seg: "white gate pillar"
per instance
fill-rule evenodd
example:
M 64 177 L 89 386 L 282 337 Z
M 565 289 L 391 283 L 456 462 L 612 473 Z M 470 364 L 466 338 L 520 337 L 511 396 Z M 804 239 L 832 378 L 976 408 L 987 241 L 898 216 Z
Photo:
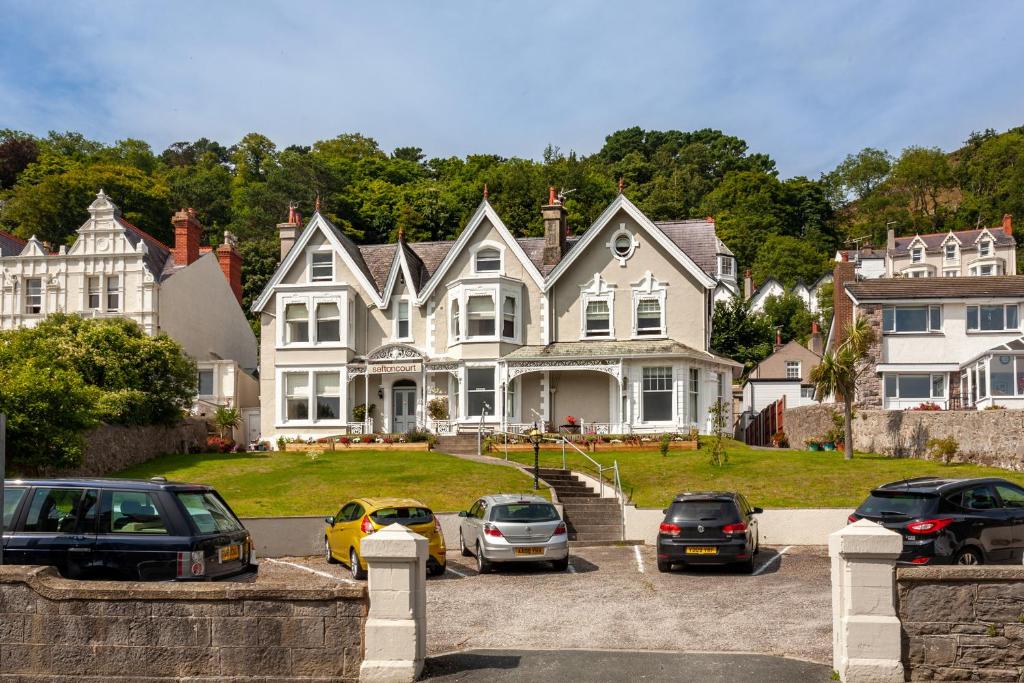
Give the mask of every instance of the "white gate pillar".
M 426 561 L 428 553 L 428 540 L 398 524 L 393 524 L 363 539 L 361 549 L 368 566 L 369 610 L 364 633 L 364 659 L 360 671 L 360 682 L 389 683 L 413 683 L 423 670 L 426 647 Z
M 829 535 L 831 567 L 833 618 L 833 665 L 844 683 L 870 682 L 875 683 L 904 681 L 904 671 L 901 660 L 901 626 L 895 610 L 894 566 L 903 548 L 903 536 L 866 520 L 861 520 Z

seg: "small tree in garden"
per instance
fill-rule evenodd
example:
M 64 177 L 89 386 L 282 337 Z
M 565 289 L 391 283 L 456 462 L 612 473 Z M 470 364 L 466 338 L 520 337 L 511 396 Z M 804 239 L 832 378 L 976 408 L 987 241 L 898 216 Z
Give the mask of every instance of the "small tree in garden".
M 818 397 L 834 396 L 842 399 L 844 406 L 845 459 L 851 459 L 853 455 L 853 435 L 852 424 L 853 410 L 857 381 L 866 368 L 865 360 L 870 346 L 874 339 L 874 334 L 866 319 L 862 317 L 848 327 L 845 340 L 836 348 L 823 356 L 821 362 L 811 373 L 811 381 L 815 384 Z
M 659 448 L 660 452 L 663 457 L 667 457 L 671 442 L 672 436 L 668 433 L 663 433 L 661 437 L 660 442 Z
M 724 431 L 727 425 L 727 408 L 725 403 L 719 398 L 711 407 L 709 411 L 711 419 L 712 434 L 710 458 L 713 465 L 718 466 L 722 466 L 728 462 L 728 457 L 724 445 Z
M 216 411 L 213 417 L 213 422 L 220 432 L 221 438 L 230 438 L 232 431 L 241 425 L 241 414 L 237 409 L 225 406 L 219 406 Z
M 945 438 L 932 438 L 928 440 L 926 444 L 930 458 L 941 460 L 943 464 L 948 465 L 956 454 L 959 447 L 958 441 L 953 437 Z

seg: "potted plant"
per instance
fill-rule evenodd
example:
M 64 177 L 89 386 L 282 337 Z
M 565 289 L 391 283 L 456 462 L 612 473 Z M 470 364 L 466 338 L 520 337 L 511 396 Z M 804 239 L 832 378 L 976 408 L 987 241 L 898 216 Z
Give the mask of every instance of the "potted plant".
M 771 440 L 772 446 L 777 448 L 782 447 L 787 443 L 786 436 L 783 430 L 779 429 L 771 436 Z
M 578 425 L 575 416 L 570 415 L 565 418 L 565 424 L 561 425 L 560 429 L 566 433 L 575 434 L 580 433 L 580 425 Z
M 809 451 L 820 451 L 822 446 L 821 442 L 817 439 L 805 439 L 805 445 Z

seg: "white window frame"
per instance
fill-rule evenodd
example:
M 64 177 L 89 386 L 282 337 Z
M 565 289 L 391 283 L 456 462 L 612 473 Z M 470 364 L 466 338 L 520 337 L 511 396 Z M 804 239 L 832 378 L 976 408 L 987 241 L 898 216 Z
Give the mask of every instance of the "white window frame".
M 505 415 L 506 422 L 516 422 L 520 413 L 519 406 L 520 387 L 518 386 L 519 378 L 512 378 L 507 381 L 505 385 L 504 407 Z
M 460 298 L 456 292 L 454 296 L 449 296 L 448 307 L 448 321 L 449 325 L 448 336 L 448 347 L 462 342 L 462 308 Z
M 464 300 L 463 313 L 465 320 L 465 331 L 463 341 L 468 342 L 491 341 L 497 341 L 499 337 L 497 291 L 493 288 L 485 289 L 471 289 L 466 291 Z M 484 334 L 472 335 L 470 331 L 469 302 L 473 298 L 483 298 L 490 299 L 492 307 L 494 329 L 493 333 L 488 335 Z
M 497 322 L 500 327 L 498 331 L 499 335 L 503 341 L 517 342 L 519 338 L 519 329 L 522 316 L 520 302 L 518 296 L 514 293 L 507 290 L 501 290 L 501 305 L 500 310 L 497 314 Z M 505 304 L 507 300 L 512 300 L 513 304 L 512 331 L 511 335 L 505 335 Z
M 992 241 L 986 238 L 979 241 L 978 246 L 978 250 L 979 258 L 984 258 L 992 256 L 993 245 Z
M 310 342 L 318 344 L 340 344 L 343 338 L 342 317 L 342 309 L 340 303 L 330 299 L 318 298 L 314 300 L 314 308 L 310 315 L 311 319 L 310 328 Z M 319 338 L 320 336 L 319 324 L 321 320 L 319 313 L 321 305 L 333 304 L 337 307 L 338 313 L 337 318 L 339 339 L 321 342 Z M 333 319 L 330 317 L 325 317 L 323 321 L 328 322 Z
M 44 306 L 46 291 L 44 280 L 42 277 L 26 277 L 24 283 L 24 302 L 23 311 L 25 315 L 43 315 L 45 311 Z M 38 293 L 34 294 L 30 293 L 31 289 L 31 283 L 38 282 Z M 36 307 L 39 310 L 29 310 Z
M 1019 331 L 1021 327 L 1020 318 L 1020 306 L 1016 303 L 991 303 L 987 304 L 971 304 L 966 306 L 965 311 L 965 328 L 968 334 L 996 334 Z M 1002 311 L 1003 327 L 996 329 L 981 329 L 981 308 L 1002 307 Z M 1013 326 L 1007 326 L 1008 309 L 1016 309 L 1017 324 Z M 971 309 L 975 309 L 976 326 L 971 328 L 970 319 Z
M 277 367 L 276 380 L 278 405 L 277 412 L 277 427 L 282 428 L 325 426 L 341 426 L 347 424 L 348 411 L 346 391 L 348 376 L 346 366 L 326 365 L 322 366 Z M 316 419 L 317 407 L 316 403 L 317 395 L 316 376 L 320 374 L 339 374 L 339 417 L 335 419 Z M 307 419 L 287 419 L 287 389 L 285 376 L 292 374 L 307 375 Z
M 903 305 L 883 306 L 882 317 L 882 334 L 886 336 L 897 335 L 915 335 L 938 334 L 942 332 L 942 327 L 945 314 L 941 305 L 931 304 L 922 304 L 918 305 Z M 926 328 L 923 330 L 896 330 L 896 309 L 904 309 L 906 308 L 922 308 L 926 309 Z M 885 319 L 886 310 L 892 310 L 893 326 L 891 330 L 886 328 Z M 938 325 L 935 326 L 933 317 L 934 309 L 938 309 Z
M 667 328 L 667 285 L 657 280 L 649 270 L 642 279 L 632 287 L 632 339 L 657 339 L 666 337 L 668 333 Z M 656 334 L 638 334 L 638 306 L 641 300 L 648 300 L 657 299 L 660 309 L 660 331 Z
M 615 286 L 607 282 L 598 272 L 591 280 L 580 286 L 580 325 L 579 336 L 580 340 L 606 340 L 615 338 Z M 607 303 L 609 311 L 609 327 L 607 333 L 602 335 L 587 335 L 587 312 L 588 304 L 593 301 L 603 301 Z
M 522 285 L 505 279 L 492 282 L 453 285 L 448 292 L 448 347 L 464 343 L 493 342 L 502 342 L 522 343 L 525 333 Z M 470 299 L 477 296 L 488 297 L 494 306 L 494 333 L 490 335 L 478 335 L 470 336 L 468 307 Z M 515 337 L 503 336 L 503 305 L 506 297 L 514 298 L 516 305 Z M 456 303 L 457 309 L 459 334 L 456 335 L 455 323 Z
M 943 271 L 943 277 L 959 277 L 959 269 L 947 269 Z
M 718 259 L 719 277 L 724 278 L 735 278 L 735 266 L 733 257 L 723 255 L 719 255 Z M 728 268 L 725 268 L 726 264 L 728 264 Z
M 1000 274 L 1000 269 L 998 264 L 990 262 L 986 263 L 976 263 L 970 267 L 970 274 L 973 276 L 992 276 Z M 984 269 L 991 271 L 989 272 L 980 272 Z
M 506 248 L 503 244 L 489 240 L 485 240 L 474 245 L 470 250 L 473 274 L 482 277 L 504 276 L 505 272 L 505 263 L 506 265 L 505 252 Z M 477 259 L 480 252 L 487 250 L 496 250 L 498 253 L 499 266 L 497 270 L 480 271 L 477 267 Z
M 484 419 L 485 422 L 496 421 L 500 419 L 497 403 L 497 398 L 498 394 L 502 389 L 498 379 L 497 364 L 484 363 L 480 364 L 466 364 L 465 371 L 464 380 L 461 384 L 462 404 L 466 419 L 472 419 L 479 420 L 481 416 L 478 414 L 470 414 L 469 409 L 469 396 L 470 392 L 469 385 L 469 370 L 491 369 L 493 373 L 494 382 L 491 399 L 488 403 L 489 407 L 488 413 Z
M 197 396 L 201 398 L 209 398 L 217 396 L 218 373 L 215 367 L 197 367 Z M 200 389 L 201 387 L 200 377 L 204 373 L 210 373 L 211 377 L 211 392 L 203 394 Z
M 677 413 L 676 398 L 676 386 L 675 382 L 676 376 L 675 368 L 671 365 L 653 365 L 640 368 L 639 389 L 639 405 L 640 421 L 645 424 L 669 424 L 675 422 L 674 417 Z M 670 405 L 669 415 L 668 419 L 658 420 L 648 419 L 644 406 L 644 396 L 649 391 L 656 393 L 668 393 Z M 647 390 L 645 386 L 645 370 L 661 370 L 668 369 L 668 389 Z M 664 376 L 656 379 L 664 380 Z
M 786 379 L 802 379 L 802 365 L 800 361 L 786 361 L 785 364 Z M 792 375 L 791 370 L 796 373 Z
M 351 337 L 351 315 L 350 302 L 347 291 L 344 290 L 336 293 L 316 292 L 279 293 L 276 300 L 277 320 L 277 349 L 314 348 L 348 348 Z M 319 341 L 317 334 L 317 309 L 320 303 L 333 303 L 337 305 L 339 317 L 339 341 Z M 306 306 L 308 333 L 308 342 L 288 342 L 286 312 L 288 304 L 302 304 Z
M 916 264 L 923 262 L 924 252 L 924 248 L 919 246 L 911 247 L 910 251 L 911 263 Z
M 392 341 L 409 342 L 413 341 L 412 320 L 413 303 L 411 295 L 399 295 L 392 297 Z M 405 304 L 407 313 L 407 329 L 408 335 L 400 335 L 401 310 L 403 302 Z
M 944 244 L 944 261 L 949 262 L 953 262 L 957 260 L 959 254 L 958 247 L 955 241 L 950 240 Z M 949 249 L 952 248 L 952 251 Z
M 106 275 L 104 285 L 104 311 L 111 313 L 119 312 L 123 310 L 123 278 L 119 275 Z M 115 306 L 111 306 L 111 297 L 115 297 L 114 301 L 116 302 Z M 110 286 L 113 282 L 113 288 Z
M 97 311 L 103 310 L 102 303 L 103 305 L 104 289 L 103 276 L 99 274 L 86 275 L 85 290 L 85 306 L 86 310 Z M 93 297 L 95 297 L 95 305 L 93 305 Z M 92 285 L 95 284 L 95 289 Z
M 904 401 L 946 401 L 948 394 L 948 385 L 949 379 L 947 373 L 907 372 L 883 372 L 882 384 L 883 400 Z M 928 377 L 929 383 L 929 395 L 925 397 L 902 397 L 899 392 L 899 380 L 900 376 L 913 376 Z M 888 392 L 888 384 L 890 377 L 895 381 L 896 395 L 891 397 Z M 937 378 L 941 380 L 942 388 L 942 394 L 934 393 L 935 384 Z
M 308 279 L 310 283 L 333 282 L 335 277 L 335 258 L 333 249 L 327 247 L 323 248 L 311 249 L 307 251 L 307 267 Z M 329 277 L 314 277 L 314 256 L 330 255 L 330 273 Z
M 699 425 L 697 413 L 700 411 L 701 402 L 700 381 L 701 368 L 689 367 L 685 377 L 685 392 L 686 396 L 688 417 L 691 424 L 695 425 Z
M 627 261 L 635 254 L 636 250 L 639 246 L 639 242 L 635 234 L 626 227 L 626 223 L 622 222 L 619 226 L 612 234 L 606 245 L 610 251 L 613 258 L 618 261 L 620 267 L 625 267 Z M 615 247 L 617 239 L 622 236 L 627 236 L 630 240 L 630 245 L 625 254 L 620 254 Z

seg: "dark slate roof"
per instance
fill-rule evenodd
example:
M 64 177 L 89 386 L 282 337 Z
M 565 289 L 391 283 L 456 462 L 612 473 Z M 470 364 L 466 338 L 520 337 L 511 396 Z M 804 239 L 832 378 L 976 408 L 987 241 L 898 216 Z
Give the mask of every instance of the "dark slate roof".
M 382 292 L 395 256 L 397 244 L 384 244 L 382 245 L 364 245 L 359 247 L 363 261 L 367 266 L 370 276 L 370 280 L 376 287 L 378 292 Z
M 21 253 L 27 243 L 26 241 L 4 231 L 0 231 L 0 256 L 13 256 Z
M 417 255 L 421 260 L 428 275 L 428 277 L 433 275 L 451 249 L 455 241 L 434 241 L 432 242 L 426 242 L 412 243 L 408 245 Z
M 523 346 L 506 355 L 503 360 L 554 360 L 581 357 L 595 358 L 629 356 L 680 356 L 715 361 L 732 366 L 741 367 L 735 361 L 706 352 L 697 350 L 674 340 L 661 339 L 659 340 L 645 340 L 556 342 L 546 345 Z
M 845 289 L 859 302 L 905 299 L 957 299 L 1003 297 L 1024 297 L 1024 276 L 1003 276 L 908 278 L 884 278 L 865 280 L 847 284 Z
M 136 247 L 140 241 L 145 241 L 147 248 L 147 252 L 143 259 L 147 267 L 158 281 L 165 279 L 178 269 L 168 267 L 172 249 L 148 233 L 128 222 L 122 216 L 117 216 L 116 220 L 125 230 L 126 237 L 132 246 Z
M 706 219 L 689 219 L 691 220 L 654 222 L 665 235 L 681 249 L 706 273 L 712 276 L 716 276 L 718 271 L 717 256 L 722 255 L 734 256 L 730 249 L 716 236 L 715 223 Z
M 516 241 L 524 251 L 529 259 L 538 269 L 542 276 L 546 277 L 554 269 L 557 264 L 549 265 L 545 265 L 543 261 L 543 256 L 545 241 L 544 237 L 533 237 L 529 238 L 517 238 Z M 566 249 L 562 259 L 566 258 L 573 248 L 580 241 L 580 236 L 568 236 L 566 239 Z
M 429 274 L 422 260 L 416 252 L 412 250 L 403 238 L 398 244 L 402 251 L 410 270 L 410 276 L 413 281 L 410 285 L 418 292 L 422 286 L 426 283 L 429 278 Z
M 925 234 L 913 236 L 901 237 L 895 239 L 894 255 L 907 255 L 911 243 L 919 236 L 925 244 L 926 252 L 937 252 L 941 250 L 943 244 L 951 232 L 958 238 L 963 246 L 973 248 L 977 239 L 985 229 L 973 229 L 967 230 Z M 992 234 L 996 246 L 1010 246 L 1015 244 L 1015 240 L 1012 234 L 1006 234 L 1003 227 L 986 228 Z
M 364 259 L 361 248 L 357 245 L 328 219 L 322 214 L 320 214 L 324 222 L 332 232 L 342 245 L 352 260 L 369 281 L 376 284 L 378 291 L 382 289 L 383 285 L 386 281 L 387 269 L 384 273 L 384 277 L 380 282 L 376 282 L 374 277 L 367 263 Z M 390 261 L 387 267 L 390 268 Z

